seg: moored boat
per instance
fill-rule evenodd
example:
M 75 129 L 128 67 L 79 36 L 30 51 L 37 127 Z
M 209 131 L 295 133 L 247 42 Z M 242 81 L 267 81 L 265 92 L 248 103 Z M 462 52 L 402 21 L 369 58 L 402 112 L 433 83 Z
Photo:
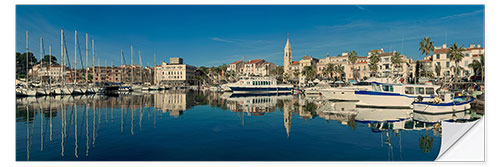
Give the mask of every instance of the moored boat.
M 294 86 L 290 85 L 278 85 L 276 79 L 267 77 L 257 77 L 255 78 L 245 78 L 235 83 L 229 84 L 230 89 L 235 93 L 291 93 Z
M 471 108 L 471 107 L 470 103 L 474 101 L 474 97 L 464 96 L 454 96 L 454 94 L 450 93 L 445 93 L 445 94 L 438 96 L 437 96 L 431 101 L 425 102 L 421 102 L 417 101 L 413 103 L 413 108 L 414 112 L 418 113 L 435 114 L 446 114 L 459 112 L 467 110 Z
M 431 101 L 437 94 L 436 92 L 439 86 L 433 85 L 424 85 L 402 84 L 380 83 L 376 82 L 372 82 L 370 90 L 355 90 L 355 94 L 359 101 L 357 104 L 359 106 L 376 107 L 387 108 L 412 108 L 412 103 L 417 100 L 424 102 Z

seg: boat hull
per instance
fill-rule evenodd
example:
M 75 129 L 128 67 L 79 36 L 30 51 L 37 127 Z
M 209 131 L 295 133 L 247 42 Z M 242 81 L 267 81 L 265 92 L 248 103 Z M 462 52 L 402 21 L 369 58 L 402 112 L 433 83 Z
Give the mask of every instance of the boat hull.
M 293 88 L 292 86 L 284 86 L 278 87 L 274 86 L 266 87 L 253 87 L 235 86 L 230 86 L 231 89 L 233 93 L 273 93 L 291 93 Z
M 372 91 L 355 91 L 355 94 L 359 101 L 357 104 L 359 106 L 371 107 L 388 108 L 412 108 L 412 103 L 418 98 L 416 97 L 408 96 L 395 93 L 378 92 Z M 430 101 L 433 99 L 429 96 L 422 96 L 424 102 Z
M 328 100 L 339 101 L 358 101 L 358 99 L 355 94 L 355 91 L 351 89 L 344 89 L 336 88 L 333 88 L 329 89 L 325 89 L 320 91 L 322 96 L 326 99 Z
M 470 103 L 475 100 L 473 99 L 472 99 L 465 102 L 457 103 L 458 102 L 443 103 L 435 104 L 428 102 L 416 102 L 413 104 L 413 108 L 414 112 L 418 113 L 435 114 L 446 114 L 459 112 L 467 110 L 469 110 L 471 107 Z

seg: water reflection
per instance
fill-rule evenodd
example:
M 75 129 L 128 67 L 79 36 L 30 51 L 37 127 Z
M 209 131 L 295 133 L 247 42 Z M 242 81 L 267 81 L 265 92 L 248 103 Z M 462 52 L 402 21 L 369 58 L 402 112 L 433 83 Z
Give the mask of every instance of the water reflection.
M 469 111 L 443 115 L 427 115 L 415 113 L 406 109 L 357 108 L 355 102 L 335 102 L 325 101 L 320 98 L 314 98 L 284 94 L 258 95 L 246 96 L 212 92 L 169 91 L 169 92 L 121 95 L 117 97 L 110 97 L 97 95 L 81 96 L 29 97 L 16 99 L 17 145 L 17 160 L 117 160 L 122 159 L 143 160 L 149 158 L 125 157 L 115 157 L 108 155 L 111 159 L 101 159 L 102 155 L 119 152 L 127 152 L 119 147 L 107 148 L 107 145 L 113 145 L 113 141 L 121 139 L 123 143 L 134 145 L 125 141 L 137 138 L 155 138 L 160 136 L 169 129 L 156 130 L 158 123 L 162 123 L 164 128 L 167 123 L 174 128 L 180 128 L 174 120 L 190 119 L 199 115 L 205 116 L 195 120 L 227 126 L 233 124 L 228 113 L 236 114 L 243 128 L 245 127 L 245 117 L 251 117 L 251 130 L 265 132 L 266 130 L 281 131 L 272 127 L 274 123 L 279 121 L 272 119 L 277 116 L 282 117 L 283 123 L 279 125 L 283 131 L 279 136 L 285 136 L 291 143 L 290 136 L 302 137 L 317 130 L 324 132 L 307 140 L 322 140 L 326 143 L 333 142 L 344 142 L 328 136 L 337 133 L 360 141 L 367 136 L 377 135 L 380 139 L 378 148 L 374 146 L 364 146 L 376 151 L 381 148 L 387 148 L 387 159 L 375 158 L 381 155 L 364 155 L 366 160 L 413 160 L 420 157 L 403 158 L 403 153 L 407 146 L 404 141 L 411 145 L 418 145 L 421 153 L 432 153 L 437 155 L 441 133 L 439 121 L 467 122 L 477 119 L 482 115 Z M 207 120 L 209 114 L 193 110 L 197 106 L 208 106 L 212 108 L 216 108 L 223 113 L 221 120 Z M 162 157 L 158 157 L 153 160 L 178 160 Z M 260 127 L 256 120 L 265 121 L 260 123 L 271 127 Z M 334 124 L 336 128 L 330 134 L 327 130 Z M 238 129 L 239 133 L 248 132 L 243 129 Z M 330 160 L 331 156 L 318 160 Z M 202 122 L 192 122 L 202 125 L 207 125 Z M 339 127 L 331 122 L 339 122 Z M 34 146 L 33 140 L 40 144 Z M 147 142 L 138 144 L 148 146 Z M 368 135 L 364 129 L 370 129 Z M 188 115 L 192 112 L 197 115 Z M 313 124 L 308 120 L 314 120 Z M 327 123 L 315 123 L 319 121 Z M 351 160 L 345 158 L 339 160 Z M 100 149 L 95 146 L 104 147 Z

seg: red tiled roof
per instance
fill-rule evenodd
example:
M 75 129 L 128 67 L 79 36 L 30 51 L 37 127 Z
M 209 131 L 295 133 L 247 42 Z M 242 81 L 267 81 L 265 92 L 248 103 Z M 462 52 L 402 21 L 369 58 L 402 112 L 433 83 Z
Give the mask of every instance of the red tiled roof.
M 292 65 L 296 65 L 300 63 L 299 61 L 294 61 L 293 60 Z
M 374 50 L 370 50 L 369 53 L 377 51 L 382 52 L 382 49 L 372 49 Z
M 469 50 L 480 50 L 485 48 L 466 48 L 467 52 Z
M 365 61 L 361 61 L 363 62 L 357 62 L 357 64 L 364 64 L 369 63 Z
M 261 62 L 265 61 L 262 59 L 255 59 L 257 60 L 252 60 L 244 64 L 252 64 Z
M 429 59 L 425 59 L 425 60 L 420 61 L 425 63 L 429 62 L 433 62 Z
M 393 52 L 383 52 L 385 53 L 380 53 L 379 56 L 389 56 L 393 55 Z
M 439 54 L 448 53 L 449 52 L 449 48 L 444 48 L 440 49 L 435 49 L 433 53 L 435 54 Z
M 472 55 L 472 57 L 476 57 L 484 55 L 482 54 L 476 54 Z
M 241 59 L 240 61 L 236 61 L 230 64 L 237 64 L 242 62 Z

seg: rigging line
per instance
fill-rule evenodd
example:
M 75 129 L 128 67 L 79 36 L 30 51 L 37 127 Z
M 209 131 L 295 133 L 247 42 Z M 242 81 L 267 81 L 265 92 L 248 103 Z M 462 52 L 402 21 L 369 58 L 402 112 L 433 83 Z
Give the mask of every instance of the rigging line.
M 81 51 L 81 50 L 78 38 L 77 37 L 77 42 L 78 50 L 81 62 L 81 66 L 83 70 L 84 69 L 82 56 Z M 76 65 L 75 66 L 76 68 Z
M 65 51 L 64 55 L 65 54 L 67 59 L 66 59 L 68 63 L 67 64 L 69 69 L 71 69 L 70 56 L 69 56 L 66 42 L 64 32 L 63 35 L 63 41 L 64 45 L 63 43 L 64 49 L 64 53 Z

